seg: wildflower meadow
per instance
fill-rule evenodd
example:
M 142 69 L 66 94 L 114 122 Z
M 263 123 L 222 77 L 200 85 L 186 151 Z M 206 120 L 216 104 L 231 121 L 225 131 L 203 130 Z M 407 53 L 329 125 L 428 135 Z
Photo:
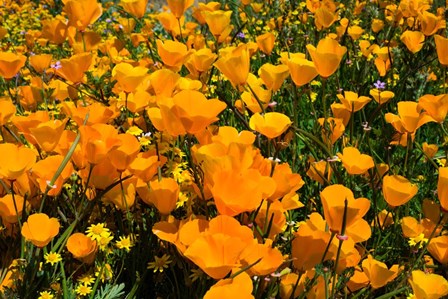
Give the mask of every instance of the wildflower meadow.
M 448 0 L 321 0 L 222 0 L 217 2 L 186 0 L 0 0 L 0 299 L 33 299 L 204 298 L 209 299 L 382 298 L 448 299 L 448 109 Z

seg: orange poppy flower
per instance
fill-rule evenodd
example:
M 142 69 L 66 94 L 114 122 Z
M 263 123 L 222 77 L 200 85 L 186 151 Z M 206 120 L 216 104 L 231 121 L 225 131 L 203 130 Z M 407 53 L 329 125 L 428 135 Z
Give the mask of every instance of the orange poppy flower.
M 286 223 L 286 219 L 285 214 L 286 210 L 284 207 L 283 201 L 281 202 L 277 200 L 271 202 L 263 201 L 255 219 L 255 221 L 262 231 L 268 233 L 267 238 L 274 240 L 276 236 L 284 231 Z M 300 201 L 298 206 L 300 209 Z M 272 218 L 272 223 L 270 222 Z
M 370 284 L 373 289 L 377 289 L 384 286 L 395 279 L 401 270 L 396 264 L 390 267 L 390 269 L 383 263 L 374 259 L 371 255 L 367 255 L 369 256 L 363 260 L 362 265 L 363 270 L 366 275 L 370 281 Z
M 363 174 L 369 169 L 374 167 L 374 162 L 371 156 L 360 153 L 358 149 L 354 147 L 345 147 L 343 150 L 343 154 L 337 153 L 338 156 L 342 161 L 344 167 L 348 173 L 353 175 L 356 174 Z
M 430 94 L 426 94 L 419 98 L 418 103 L 417 109 L 424 109 L 436 122 L 441 123 L 445 120 L 448 112 L 448 94 L 434 95 Z
M 12 224 L 17 223 L 22 214 L 22 210 L 24 206 L 25 201 L 23 197 L 18 194 L 15 194 L 14 197 L 10 194 L 6 194 L 6 195 L 0 198 L 0 216 L 3 222 Z M 29 205 L 27 202 L 25 207 Z
M 413 197 L 418 193 L 418 187 L 410 182 L 404 177 L 399 175 L 386 175 L 383 179 L 383 184 L 382 189 L 384 198 L 389 205 L 393 207 L 401 206 L 409 201 Z
M 250 58 L 248 48 L 244 43 L 239 46 L 231 50 L 226 54 L 215 62 L 215 67 L 228 78 L 234 87 L 245 84 L 249 74 L 250 62 Z
M 359 266 L 355 266 L 354 272 L 347 284 L 348 289 L 352 292 L 354 292 L 362 288 L 366 287 L 369 283 L 369 279 L 365 273 L 363 272 Z
M 232 11 L 214 10 L 216 11 L 203 11 L 201 15 L 205 18 L 204 19 L 207 24 L 210 31 L 215 37 L 215 38 L 219 38 L 229 27 L 231 19 Z
M 262 85 L 262 81 L 253 74 L 249 73 L 246 84 L 250 88 L 248 91 L 244 91 L 241 95 L 242 100 L 248 109 L 254 113 L 261 113 L 263 109 L 267 109 L 268 105 L 271 100 L 272 94 L 271 90 L 264 89 Z M 237 106 L 237 103 L 234 104 Z
M 182 17 L 185 12 L 189 7 L 193 5 L 194 1 L 195 0 L 167 0 L 167 2 L 168 6 L 171 11 L 172 14 L 178 19 Z
M 89 163 L 94 165 L 97 164 L 106 158 L 108 152 L 120 146 L 122 141 L 118 137 L 118 133 L 114 126 L 99 123 L 89 126 L 82 126 L 79 128 L 81 135 L 81 140 L 80 144 L 84 154 L 84 156 Z
M 310 61 L 305 58 L 305 54 L 296 53 L 300 55 L 296 55 L 287 60 L 287 64 L 293 81 L 297 86 L 302 86 L 311 82 L 318 74 L 316 67 L 314 62 Z
M 53 57 L 51 54 L 41 54 L 39 55 L 31 55 L 29 59 L 30 64 L 34 69 L 36 71 L 41 74 L 50 67 L 51 61 Z
M 335 118 L 338 118 L 343 120 L 343 124 L 345 127 L 349 123 L 352 113 L 349 109 L 348 111 L 347 109 L 343 104 L 337 103 L 332 103 L 330 106 L 332 112 Z
M 286 131 L 292 123 L 288 116 L 284 114 L 276 112 L 269 112 L 262 115 L 259 113 L 255 113 L 250 119 L 249 125 L 252 130 L 254 130 L 271 139 L 278 137 Z
M 148 2 L 148 0 L 121 0 L 120 3 L 124 10 L 130 14 L 137 18 L 141 18 L 145 15 Z
M 347 31 L 348 35 L 354 40 L 358 40 L 362 35 L 364 33 L 364 29 L 362 29 L 362 27 L 356 25 L 354 26 L 350 26 Z
M 307 176 L 314 180 L 323 185 L 324 183 L 324 179 L 328 180 L 329 182 L 332 174 L 332 169 L 330 166 L 329 162 L 323 160 L 316 162 L 313 159 L 310 164 L 310 166 L 307 172 Z
M 29 127 L 30 135 L 34 138 L 41 149 L 47 152 L 53 151 L 56 147 L 60 139 L 63 132 L 68 119 L 62 120 L 64 121 L 58 120 L 50 120 L 46 122 L 39 123 L 36 127 Z
M 208 71 L 217 57 L 217 55 L 212 52 L 209 48 L 204 48 L 197 50 L 192 50 L 191 55 L 189 55 L 185 63 L 185 65 L 191 74 L 196 78 L 200 78 L 201 74 L 202 74 Z
M 92 264 L 95 258 L 98 248 L 97 241 L 93 240 L 84 234 L 82 233 L 74 233 L 68 238 L 67 243 L 67 249 L 73 256 L 75 258 L 86 264 Z
M 157 39 L 156 41 L 158 53 L 163 62 L 167 67 L 171 68 L 175 71 L 179 71 L 183 64 L 187 56 L 188 52 L 187 46 L 184 44 L 176 41 L 172 41 L 168 40 L 164 41 Z
M 351 190 L 342 185 L 337 184 L 326 187 L 320 194 L 324 212 L 325 219 L 331 231 L 337 233 L 341 233 L 342 226 L 344 219 L 345 201 L 347 201 L 347 211 L 345 217 L 345 224 L 347 228 L 354 224 L 366 214 L 370 207 L 370 201 L 365 198 L 359 198 L 355 200 L 353 193 Z
M 437 193 L 440 204 L 442 209 L 446 212 L 448 212 L 448 167 L 440 167 L 439 169 L 439 173 L 437 189 Z
M 258 259 L 262 260 L 248 270 L 248 274 L 252 276 L 256 275 L 259 276 L 264 275 L 268 275 L 276 271 L 283 262 L 283 256 L 277 247 L 272 247 L 272 240 L 267 239 L 264 244 L 260 244 L 255 241 L 250 245 L 245 248 L 240 257 L 242 266 L 245 267 L 255 263 Z
M 130 179 L 123 182 L 122 187 L 120 184 L 116 185 L 111 189 L 107 192 L 106 192 L 102 198 L 102 201 L 108 204 L 112 204 L 118 209 L 122 211 L 129 211 L 130 207 L 134 205 L 135 201 L 136 189 L 136 181 L 135 177 Z
M 398 106 L 398 115 L 390 113 L 386 113 L 385 118 L 386 122 L 391 124 L 400 135 L 404 135 L 406 137 L 410 134 L 415 133 L 418 128 L 428 122 L 436 121 L 430 116 L 426 113 L 422 112 L 418 110 L 418 103 L 409 101 L 402 101 L 397 104 Z
M 23 223 L 21 233 L 24 238 L 29 241 L 34 245 L 41 248 L 47 245 L 59 232 L 60 225 L 58 220 L 55 218 L 49 218 L 47 214 L 41 213 L 36 213 L 29 216 L 26 222 Z
M 226 276 L 231 270 L 239 265 L 239 257 L 245 248 L 252 243 L 253 237 L 251 230 L 247 227 L 240 225 L 237 220 L 229 216 L 221 215 L 211 220 L 209 224 L 209 230 L 194 241 L 183 254 L 192 261 L 204 271 L 208 275 L 215 279 L 220 279 Z
M 334 10 L 330 10 L 330 8 L 323 5 L 322 4 L 314 13 L 314 22 L 316 27 L 319 32 L 323 29 L 329 28 L 336 20 L 337 22 L 338 16 Z
M 269 55 L 270 55 L 274 47 L 275 41 L 275 35 L 271 32 L 267 32 L 267 33 L 260 35 L 256 37 L 256 42 L 258 46 L 258 47 L 264 54 Z
M 68 22 L 68 26 L 73 26 L 82 31 L 86 29 L 89 25 L 94 23 L 102 14 L 102 5 L 94 0 L 70 0 L 65 2 L 64 11 L 67 15 L 69 20 Z
M 448 263 L 448 235 L 442 235 L 444 236 L 440 236 L 432 238 L 427 248 L 428 250 L 434 258 L 442 264 L 447 265 Z
M 128 134 L 120 134 L 116 137 L 121 140 L 121 144 L 119 147 L 115 148 L 108 152 L 109 159 L 112 164 L 119 172 L 123 172 L 133 161 L 137 156 L 140 151 L 140 144 L 135 136 Z
M 344 91 L 344 95 L 340 94 L 336 94 L 338 98 L 347 110 L 353 112 L 351 111 L 356 112 L 360 110 L 372 100 L 368 97 L 364 96 L 358 96 L 358 94 L 354 92 L 350 91 Z
M 252 299 L 254 298 L 252 294 L 253 289 L 253 285 L 251 277 L 244 271 L 233 278 L 224 279 L 220 280 L 209 289 L 206 293 L 203 298 L 206 299 L 230 299 L 235 298 L 248 299 Z M 239 269 L 235 268 L 234 272 Z
M 149 152 L 145 152 L 143 153 L 139 153 L 132 163 L 128 167 L 129 171 L 135 175 L 145 183 L 149 182 L 157 173 L 159 167 L 163 166 L 163 165 L 167 160 L 167 158 L 163 156 L 160 156 L 160 161 L 158 156 L 153 153 Z
M 294 259 L 293 263 L 296 268 L 302 271 L 312 269 L 313 267 L 321 262 L 324 253 L 330 239 L 330 233 L 325 231 L 326 224 L 321 215 L 317 213 L 312 213 L 303 225 L 302 223 L 295 234 L 295 238 L 293 239 L 291 252 Z M 333 254 L 331 251 L 325 255 L 325 260 L 331 259 Z M 303 246 L 303 244 L 307 244 L 307 246 Z
M 305 184 L 300 174 L 292 173 L 289 163 L 276 164 L 271 177 L 273 178 L 276 183 L 276 187 L 275 192 L 268 198 L 271 200 L 275 200 L 280 199 L 292 192 L 294 192 L 301 188 Z
M 444 28 L 445 28 L 445 23 L 444 19 L 437 16 L 433 14 L 428 11 L 422 11 L 422 12 L 418 14 L 418 20 L 420 21 L 421 29 L 420 29 L 423 34 L 427 36 L 430 36 L 436 33 L 439 29 Z
M 316 48 L 313 45 L 309 44 L 306 47 L 315 65 L 316 69 L 318 73 L 321 77 L 326 78 L 330 77 L 337 69 L 341 61 L 347 50 L 347 48 L 340 45 L 337 41 L 330 38 L 325 38 L 320 40 Z
M 56 70 L 56 74 L 64 79 L 76 84 L 82 82 L 84 77 L 85 72 L 89 69 L 92 63 L 93 57 L 91 53 L 79 53 L 81 54 L 76 54 L 72 56 L 68 59 L 64 59 L 60 60 L 60 68 Z M 76 2 L 76 0 L 72 0 L 69 2 Z
M 0 126 L 3 126 L 8 123 L 11 118 L 15 115 L 16 111 L 16 106 L 15 106 L 10 98 L 1 98 L 0 101 Z
M 0 52 L 0 76 L 1 76 L 6 79 L 10 79 L 14 77 L 25 64 L 26 60 L 26 56 L 22 55 L 23 54 L 18 54 L 7 52 Z
M 327 130 L 324 125 L 325 121 L 324 117 L 317 120 L 322 127 L 322 138 L 327 142 L 331 142 L 329 143 L 334 144 L 343 134 L 345 130 L 344 120 L 339 118 L 328 117 L 327 119 L 327 123 L 330 130 L 327 133 Z
M 179 197 L 179 186 L 175 180 L 171 178 L 162 178 L 160 181 L 156 179 L 150 182 L 149 185 L 150 190 L 147 197 L 142 198 L 146 204 L 154 205 L 161 214 L 166 215 L 170 213 L 176 208 L 176 204 Z
M 149 79 L 148 74 L 148 69 L 144 67 L 140 66 L 133 67 L 131 64 L 125 63 L 119 63 L 113 68 L 112 73 L 112 78 L 117 81 L 115 87 L 124 92 L 129 93 L 133 92 L 142 84 Z
M 275 92 L 279 90 L 282 85 L 284 81 L 289 75 L 289 71 L 288 66 L 284 65 L 274 65 L 267 63 L 260 67 L 258 73 L 263 82 L 266 86 L 268 88 Z
M 406 30 L 400 37 L 400 39 L 405 45 L 408 49 L 408 50 L 414 54 L 420 51 L 424 45 L 425 37 L 423 33 L 419 31 L 412 31 Z
M 31 168 L 34 164 L 36 160 L 36 153 L 32 150 L 28 148 L 22 146 L 20 147 L 14 144 L 8 143 L 2 143 L 0 146 L 0 177 L 5 180 L 14 181 L 20 176 Z
M 439 35 L 434 35 L 434 36 L 436 47 L 439 63 L 445 66 L 448 66 L 448 38 L 444 38 L 443 36 Z
M 67 26 L 65 22 L 59 18 L 56 18 L 52 19 L 42 20 L 42 37 L 47 39 L 51 42 L 55 44 L 62 44 L 66 39 L 66 34 Z
M 425 141 L 422 145 L 422 149 L 426 157 L 430 159 L 434 158 L 438 151 L 439 147 L 435 144 L 429 144 L 426 142 Z
M 192 90 L 182 90 L 173 97 L 173 111 L 180 121 L 186 132 L 193 134 L 203 131 L 210 124 L 218 120 L 218 116 L 226 107 L 225 103 L 217 99 L 211 99 L 207 100 L 203 93 Z
M 383 91 L 376 89 L 371 89 L 369 93 L 374 99 L 378 104 L 384 104 L 386 103 L 396 95 L 393 92 L 389 91 Z
M 417 221 L 414 217 L 410 216 L 406 216 L 408 217 L 403 217 L 401 220 L 401 227 L 403 235 L 406 238 L 414 238 L 418 236 L 423 233 L 424 229 L 423 225 Z
M 79 102 L 77 107 L 74 102 L 70 101 L 66 101 L 61 104 L 63 112 L 69 117 L 75 121 L 78 126 L 82 126 L 86 118 L 86 115 L 89 114 L 86 125 L 92 125 L 98 123 L 102 123 L 106 124 L 119 115 L 119 110 L 115 107 L 108 107 L 100 103 L 95 102 L 95 103 L 85 106 L 80 103 Z
M 255 210 L 260 205 L 262 201 L 273 193 L 275 189 L 275 183 L 273 179 L 269 177 L 262 176 L 257 169 L 249 169 L 236 173 L 232 170 L 226 171 L 216 171 L 213 177 L 214 184 L 211 190 L 218 210 L 220 214 L 234 216 L 247 211 L 249 212 Z
M 44 193 L 48 188 L 48 195 L 55 196 L 59 194 L 62 189 L 64 182 L 71 176 L 74 171 L 73 165 L 70 161 L 68 162 L 59 176 L 58 176 L 53 185 L 50 185 L 51 180 L 58 169 L 61 165 L 64 157 L 60 155 L 56 155 L 52 156 L 49 156 L 46 158 L 37 162 L 32 168 L 31 176 L 35 181 L 39 187 L 40 191 Z
M 380 19 L 373 19 L 371 24 L 371 28 L 373 32 L 377 33 L 383 29 L 384 27 L 384 21 Z
M 435 274 L 430 273 L 426 273 L 420 270 L 412 271 L 412 276 L 408 280 L 412 288 L 414 298 L 419 299 L 433 299 L 442 298 L 448 294 L 448 282 L 443 276 Z

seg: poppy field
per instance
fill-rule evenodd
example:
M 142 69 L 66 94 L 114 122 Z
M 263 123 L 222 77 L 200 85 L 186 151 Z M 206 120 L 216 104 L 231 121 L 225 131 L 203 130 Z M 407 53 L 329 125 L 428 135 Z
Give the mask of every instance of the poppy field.
M 146 0 L 1 0 L 0 13 L 0 299 L 220 298 L 287 298 L 442 298 L 448 296 L 448 57 L 448 0 L 374 0 L 364 1 L 222 0 L 217 2 L 185 0 L 150 1 Z

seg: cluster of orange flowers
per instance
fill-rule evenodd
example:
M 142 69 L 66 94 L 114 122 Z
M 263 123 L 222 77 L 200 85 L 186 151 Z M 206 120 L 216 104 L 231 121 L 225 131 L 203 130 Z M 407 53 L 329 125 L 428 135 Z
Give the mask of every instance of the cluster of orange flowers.
M 125 0 L 101 3 L 95 0 L 29 1 L 4 1 L 1 9 L 0 46 L 0 257 L 0 296 L 23 296 L 29 298 L 66 298 L 71 291 L 82 297 L 92 294 L 114 274 L 121 274 L 126 254 L 133 254 L 136 263 L 146 262 L 153 271 L 141 269 L 135 286 L 126 284 L 126 290 L 135 294 L 139 283 L 155 282 L 165 268 L 183 269 L 176 274 L 190 286 L 196 282 L 184 272 L 201 269 L 203 286 L 196 288 L 204 298 L 333 298 L 342 296 L 403 295 L 413 298 L 440 298 L 448 295 L 448 163 L 448 128 L 445 121 L 448 111 L 448 44 L 446 19 L 448 2 L 422 0 L 384 1 L 287 0 L 214 2 L 193 4 L 194 0 L 168 0 L 160 10 L 148 0 Z M 97 283 L 81 282 L 75 292 L 66 281 L 93 272 Z M 388 252 L 388 248 L 399 251 L 406 259 Z M 142 290 L 141 297 L 161 295 L 157 290 L 149 295 Z M 114 235 L 121 237 L 112 247 Z M 167 253 L 176 263 L 164 259 Z

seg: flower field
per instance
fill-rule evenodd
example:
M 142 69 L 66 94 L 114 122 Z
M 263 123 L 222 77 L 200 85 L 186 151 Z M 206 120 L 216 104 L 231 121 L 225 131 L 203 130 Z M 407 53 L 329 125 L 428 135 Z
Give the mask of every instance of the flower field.
M 1 0 L 0 15 L 0 298 L 37 299 L 199 298 L 236 299 L 257 298 L 448 298 L 448 291 L 448 46 L 448 0 L 376 0 L 364 1 L 222 0 L 218 2 L 125 0 Z

